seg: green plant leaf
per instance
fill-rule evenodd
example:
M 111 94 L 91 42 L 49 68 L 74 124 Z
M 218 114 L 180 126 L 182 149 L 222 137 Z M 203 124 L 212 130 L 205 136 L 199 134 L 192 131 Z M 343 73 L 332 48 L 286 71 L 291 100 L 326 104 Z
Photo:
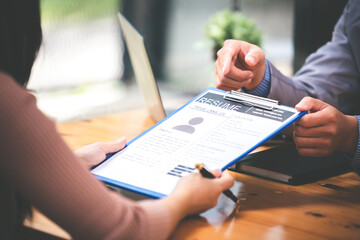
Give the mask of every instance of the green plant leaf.
M 208 22 L 205 26 L 205 34 L 209 39 L 213 40 L 214 46 L 222 46 L 225 40 L 230 39 L 240 40 L 244 41 L 261 46 L 262 38 L 262 34 L 260 30 L 256 26 L 254 21 L 246 17 L 239 11 L 234 11 L 224 10 L 214 14 L 214 15 L 210 17 Z

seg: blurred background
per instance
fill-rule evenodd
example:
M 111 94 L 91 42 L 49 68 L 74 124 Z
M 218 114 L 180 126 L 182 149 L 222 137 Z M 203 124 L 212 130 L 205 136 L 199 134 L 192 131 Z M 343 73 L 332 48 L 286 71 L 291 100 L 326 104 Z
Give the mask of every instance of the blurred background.
M 122 12 L 144 37 L 145 43 L 165 107 L 179 107 L 207 88 L 214 85 L 214 42 L 206 34 L 206 26 L 214 15 L 223 10 L 239 11 L 254 24 L 261 34 L 261 46 L 264 50 L 267 58 L 285 74 L 290 76 L 299 69 L 308 55 L 330 39 L 334 25 L 340 16 L 347 1 L 343 0 L 185 0 L 178 1 L 169 0 L 40 0 L 44 40 L 33 69 L 28 88 L 35 91 L 39 108 L 56 121 L 63 122 L 100 116 L 145 106 L 133 75 L 132 69 L 117 18 L 117 12 Z

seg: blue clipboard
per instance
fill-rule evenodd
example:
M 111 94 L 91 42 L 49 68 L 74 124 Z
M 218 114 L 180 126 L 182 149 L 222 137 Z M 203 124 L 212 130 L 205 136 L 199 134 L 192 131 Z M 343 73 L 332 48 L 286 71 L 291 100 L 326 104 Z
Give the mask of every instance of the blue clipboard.
M 294 108 L 282 105 L 281 105 L 275 100 L 254 96 L 235 91 L 228 92 L 212 87 L 206 90 L 194 98 L 176 111 L 136 137 L 129 142 L 124 149 L 127 148 L 154 129 L 164 124 L 176 114 L 191 104 L 200 103 L 211 105 L 211 107 L 219 107 L 226 108 L 225 111 L 237 111 L 239 112 L 246 111 L 246 114 L 251 114 L 256 116 L 260 114 L 264 118 L 280 121 L 286 114 L 282 113 L 289 109 L 289 116 L 286 123 L 282 124 L 264 138 L 262 138 L 245 151 L 228 161 L 220 168 L 223 171 L 241 160 L 252 151 L 260 146 L 306 114 L 308 112 L 296 112 Z M 127 182 L 117 180 L 112 177 L 97 173 L 97 169 L 108 162 L 116 153 L 110 155 L 101 163 L 92 169 L 94 176 L 105 183 L 114 187 L 124 189 L 151 198 L 161 198 L 166 196 L 166 194 L 146 188 Z M 281 107 L 282 109 L 281 114 L 271 112 Z M 132 169 L 135 173 L 139 169 Z M 207 96 L 211 96 L 211 98 L 207 98 Z

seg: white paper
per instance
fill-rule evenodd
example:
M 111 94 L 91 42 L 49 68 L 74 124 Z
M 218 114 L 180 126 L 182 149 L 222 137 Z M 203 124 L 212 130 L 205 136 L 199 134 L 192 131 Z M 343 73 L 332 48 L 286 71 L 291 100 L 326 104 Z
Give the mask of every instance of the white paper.
M 299 112 L 292 108 L 284 106 L 280 106 L 271 111 L 264 110 L 229 101 L 223 99 L 223 93 L 215 90 L 210 90 L 205 93 L 134 141 L 123 150 L 114 155 L 102 164 L 95 168 L 92 172 L 96 175 L 165 195 L 170 194 L 180 177 L 195 171 L 195 164 L 204 163 L 210 170 L 223 168 L 270 136 L 276 131 L 298 116 Z

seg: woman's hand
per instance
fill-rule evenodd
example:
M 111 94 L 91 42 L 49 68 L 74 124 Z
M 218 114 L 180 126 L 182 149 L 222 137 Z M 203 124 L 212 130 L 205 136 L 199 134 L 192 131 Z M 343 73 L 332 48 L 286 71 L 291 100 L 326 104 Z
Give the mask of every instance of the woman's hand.
M 211 179 L 203 177 L 200 173 L 193 173 L 181 178 L 172 193 L 167 197 L 161 200 L 169 209 L 172 216 L 173 223 L 177 223 L 181 219 L 187 215 L 197 214 L 216 206 L 219 196 L 223 191 L 228 189 L 233 186 L 234 180 L 230 174 L 226 171 L 221 173 L 220 169 L 212 172 L 216 177 L 215 179 Z
M 109 142 L 98 142 L 88 145 L 85 146 L 79 149 L 74 152 L 86 165 L 89 169 L 94 166 L 105 160 L 107 154 L 112 153 L 119 151 L 125 147 L 127 141 L 125 137 L 121 137 L 121 138 L 115 141 Z
M 294 130 L 294 141 L 300 154 L 306 156 L 311 156 L 315 157 L 328 155 L 337 150 L 346 152 L 352 154 L 356 152 L 358 137 L 358 127 L 357 118 L 354 116 L 345 115 L 330 105 L 319 100 L 309 97 L 305 97 L 295 106 L 298 111 L 309 111 L 309 113 L 302 117 L 299 121 L 295 123 Z

